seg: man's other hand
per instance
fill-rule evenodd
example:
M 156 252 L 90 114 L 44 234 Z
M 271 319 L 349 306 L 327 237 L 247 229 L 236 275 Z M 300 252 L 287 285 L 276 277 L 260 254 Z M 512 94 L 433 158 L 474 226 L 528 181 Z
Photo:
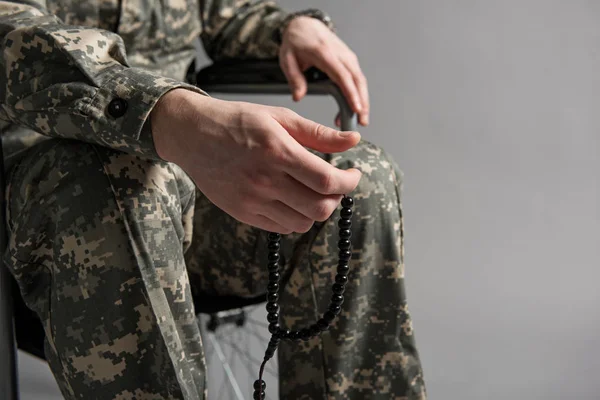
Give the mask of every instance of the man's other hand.
M 319 20 L 304 16 L 300 16 L 293 19 L 283 33 L 279 55 L 280 65 L 289 82 L 294 100 L 298 101 L 306 95 L 307 84 L 302 72 L 313 66 L 323 71 L 341 88 L 351 107 L 358 115 L 358 122 L 365 127 L 369 122 L 369 98 L 367 81 L 361 70 L 357 57 L 344 42 Z M 335 122 L 339 127 L 339 121 L 337 117 Z

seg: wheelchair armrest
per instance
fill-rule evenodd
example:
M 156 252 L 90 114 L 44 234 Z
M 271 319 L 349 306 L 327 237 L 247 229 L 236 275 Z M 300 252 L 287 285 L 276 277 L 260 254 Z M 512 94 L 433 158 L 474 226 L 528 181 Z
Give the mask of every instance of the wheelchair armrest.
M 196 77 L 198 85 L 202 86 L 207 85 L 242 84 L 252 83 L 255 84 L 261 84 L 288 83 L 276 60 L 263 60 L 241 61 L 228 61 L 218 62 L 208 66 L 199 71 Z M 311 68 L 304 73 L 309 83 L 328 81 L 327 75 L 315 68 Z
M 285 76 L 279 66 L 277 60 L 254 60 L 252 61 L 234 61 L 218 62 L 202 69 L 196 74 L 195 85 L 210 93 L 261 94 L 289 94 L 290 90 Z M 315 68 L 311 68 L 304 73 L 307 80 L 307 95 L 332 95 L 339 106 L 342 128 L 344 130 L 356 130 L 356 117 L 339 88 L 321 71 Z

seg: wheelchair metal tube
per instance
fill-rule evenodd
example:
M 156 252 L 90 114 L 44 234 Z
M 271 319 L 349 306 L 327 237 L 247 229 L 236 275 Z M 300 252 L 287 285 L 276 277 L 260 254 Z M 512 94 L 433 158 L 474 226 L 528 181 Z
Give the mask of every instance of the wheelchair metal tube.
M 213 332 L 209 332 L 208 336 L 213 347 L 222 365 L 227 378 L 236 396 L 237 400 L 243 400 L 244 397 L 233 372 L 221 347 Z
M 0 259 L 0 398 L 8 400 L 18 400 L 19 396 L 18 390 L 17 367 L 13 320 L 13 313 L 11 291 L 11 277 L 8 270 Z M 2 144 L 0 139 L 0 247 L 0 253 L 3 257 L 7 244 L 6 218 L 5 211 L 5 175 L 3 159 Z
M 239 94 L 290 94 L 290 90 L 288 85 L 283 83 L 219 83 L 217 84 L 202 84 L 202 89 L 210 93 Z M 356 114 L 353 112 L 340 89 L 330 81 L 324 81 L 320 82 L 309 82 L 307 88 L 307 95 L 329 95 L 333 96 L 339 108 L 341 121 L 341 129 L 355 131 L 357 126 L 357 122 Z

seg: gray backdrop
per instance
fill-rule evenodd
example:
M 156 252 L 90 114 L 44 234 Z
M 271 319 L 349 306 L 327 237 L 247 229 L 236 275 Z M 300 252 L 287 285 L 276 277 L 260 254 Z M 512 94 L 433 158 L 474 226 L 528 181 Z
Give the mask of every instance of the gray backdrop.
M 431 399 L 600 399 L 600 316 L 597 266 L 600 255 L 599 179 L 600 163 L 600 2 L 585 0 L 474 0 L 316 1 L 284 0 L 280 3 L 293 10 L 315 5 L 332 13 L 340 34 L 358 54 L 371 87 L 372 125 L 362 130 L 363 136 L 392 152 L 405 172 L 405 201 L 408 293 Z M 249 97 L 245 100 L 290 106 L 306 116 L 330 125 L 334 114 L 333 100 L 312 98 L 297 105 L 285 98 Z

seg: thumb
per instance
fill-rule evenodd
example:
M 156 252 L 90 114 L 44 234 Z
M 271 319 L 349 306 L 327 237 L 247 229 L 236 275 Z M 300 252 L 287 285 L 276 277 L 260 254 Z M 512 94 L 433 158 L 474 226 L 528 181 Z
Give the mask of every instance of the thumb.
M 302 72 L 294 54 L 290 51 L 285 54 L 280 60 L 281 68 L 287 79 L 292 93 L 293 101 L 299 101 L 305 96 L 307 89 L 307 84 L 305 76 Z
M 345 151 L 355 146 L 360 140 L 360 133 L 351 131 L 339 131 L 314 122 L 300 116 L 290 110 L 285 110 L 285 115 L 280 115 L 276 112 L 274 117 L 287 132 L 300 144 L 311 149 L 325 153 L 335 153 Z

